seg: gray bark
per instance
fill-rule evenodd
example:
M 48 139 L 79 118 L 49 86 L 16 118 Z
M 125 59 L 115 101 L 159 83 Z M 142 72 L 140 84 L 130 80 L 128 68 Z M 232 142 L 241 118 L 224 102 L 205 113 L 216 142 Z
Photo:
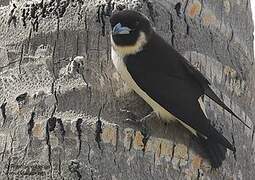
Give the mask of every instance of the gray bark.
M 177 124 L 167 124 L 152 118 L 147 124 L 150 130 L 145 132 L 142 127 L 123 121 L 131 115 L 121 112 L 120 109 L 128 109 L 134 114 L 134 118 L 140 118 L 150 112 L 150 108 L 133 92 L 129 90 L 113 68 L 110 56 L 109 19 L 108 15 L 109 3 L 97 1 L 85 1 L 83 5 L 76 1 L 68 6 L 63 16 L 58 18 L 57 14 L 52 13 L 44 18 L 39 13 L 38 24 L 38 31 L 33 31 L 32 25 L 37 18 L 27 18 L 25 29 L 22 19 L 22 10 L 25 6 L 24 1 L 18 1 L 16 9 L 6 1 L 1 1 L 0 16 L 0 127 L 0 179 L 117 179 L 121 180 L 130 179 L 251 179 L 255 176 L 254 165 L 254 133 L 253 129 L 255 88 L 253 46 L 251 9 L 249 0 L 228 1 L 186 0 L 179 1 L 175 0 L 144 1 L 140 0 L 116 1 L 116 8 L 128 7 L 143 12 L 149 17 L 156 31 L 170 43 L 209 79 L 214 89 L 227 105 L 251 126 L 251 130 L 245 127 L 209 99 L 205 98 L 206 111 L 210 119 L 237 148 L 236 157 L 229 151 L 226 159 L 220 169 L 211 171 L 206 155 L 189 133 Z M 63 9 L 63 3 L 60 8 L 54 3 L 52 5 L 59 14 Z M 102 134 L 98 125 L 98 119 L 102 120 Z M 178 2 L 181 2 L 181 9 L 175 8 Z

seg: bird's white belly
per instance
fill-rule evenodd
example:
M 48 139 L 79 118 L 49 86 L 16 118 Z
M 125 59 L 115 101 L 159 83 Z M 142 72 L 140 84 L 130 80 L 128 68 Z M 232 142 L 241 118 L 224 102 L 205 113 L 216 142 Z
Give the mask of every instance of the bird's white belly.
M 113 63 L 115 67 L 119 73 L 121 77 L 128 85 L 131 88 L 141 97 L 151 106 L 153 110 L 160 118 L 169 122 L 170 121 L 175 121 L 176 119 L 174 116 L 157 103 L 157 102 L 147 95 L 147 93 L 142 90 L 136 83 L 128 71 L 126 66 L 122 58 L 112 49 L 112 57 Z

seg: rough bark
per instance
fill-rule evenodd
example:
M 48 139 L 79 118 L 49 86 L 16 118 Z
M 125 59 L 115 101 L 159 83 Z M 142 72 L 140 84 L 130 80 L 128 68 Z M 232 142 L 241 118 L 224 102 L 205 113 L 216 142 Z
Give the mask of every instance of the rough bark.
M 110 57 L 109 20 L 108 16 L 114 2 L 86 1 L 82 5 L 81 1 L 75 0 L 65 8 L 62 0 L 59 6 L 54 0 L 52 13 L 44 18 L 38 13 L 38 31 L 36 27 L 36 16 L 30 11 L 26 20 L 26 29 L 22 19 L 22 10 L 25 6 L 25 1 L 18 1 L 15 8 L 6 1 L 1 1 L 0 16 L 0 126 L 0 164 L 1 172 L 0 179 L 113 179 L 236 179 L 251 179 L 255 176 L 254 165 L 254 132 L 253 128 L 255 88 L 253 49 L 252 37 L 253 27 L 249 0 L 230 1 L 226 0 L 217 1 L 197 0 L 160 0 L 156 1 L 140 0 L 115 1 L 115 8 L 127 7 L 141 11 L 150 17 L 155 29 L 209 79 L 218 95 L 241 117 L 251 126 L 251 130 L 245 127 L 209 99 L 205 98 L 206 110 L 209 117 L 213 122 L 236 147 L 237 151 L 235 157 L 230 151 L 220 169 L 211 171 L 207 158 L 199 144 L 196 143 L 189 133 L 177 124 L 167 124 L 153 118 L 148 124 L 150 131 L 146 131 L 141 127 L 123 121 L 131 115 L 121 112 L 120 109 L 128 109 L 134 114 L 134 118 L 141 118 L 151 109 L 125 85 L 114 69 Z

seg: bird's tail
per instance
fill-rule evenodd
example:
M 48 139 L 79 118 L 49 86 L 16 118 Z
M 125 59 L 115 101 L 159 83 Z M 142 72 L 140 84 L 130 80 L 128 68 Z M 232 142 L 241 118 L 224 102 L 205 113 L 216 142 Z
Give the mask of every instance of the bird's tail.
M 226 153 L 227 151 L 226 147 L 222 146 L 222 145 L 215 142 L 211 139 L 205 139 L 204 137 L 200 136 L 198 138 L 200 143 L 203 147 L 211 163 L 212 168 L 219 168 L 222 164 L 226 157 Z
M 221 142 L 218 141 L 218 138 L 212 137 L 208 137 L 207 139 L 204 137 L 200 135 L 197 136 L 198 140 L 203 147 L 211 163 L 212 168 L 219 168 L 222 164 L 222 163 L 226 158 L 226 156 L 227 148 L 233 151 L 235 151 L 235 149 L 226 139 L 227 143 L 228 144 L 223 144 L 221 140 Z M 224 136 L 220 135 L 224 138 L 225 140 Z

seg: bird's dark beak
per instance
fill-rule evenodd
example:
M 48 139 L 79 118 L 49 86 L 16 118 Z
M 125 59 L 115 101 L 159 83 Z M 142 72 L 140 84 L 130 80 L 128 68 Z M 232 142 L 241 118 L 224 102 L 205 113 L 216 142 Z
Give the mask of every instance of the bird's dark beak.
M 119 23 L 115 25 L 112 31 L 113 36 L 114 35 L 121 34 L 130 34 L 131 29 L 127 27 L 124 27 Z

